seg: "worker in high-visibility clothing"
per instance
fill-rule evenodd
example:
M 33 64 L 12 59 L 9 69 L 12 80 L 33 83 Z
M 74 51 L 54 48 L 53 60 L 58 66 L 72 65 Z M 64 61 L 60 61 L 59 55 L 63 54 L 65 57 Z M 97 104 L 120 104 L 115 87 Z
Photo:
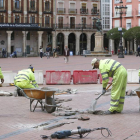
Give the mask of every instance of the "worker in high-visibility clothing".
M 106 92 L 106 87 L 108 83 L 109 79 L 109 77 L 113 77 L 111 93 L 111 97 L 110 106 L 109 110 L 105 111 L 104 110 L 104 114 L 109 115 L 107 114 L 112 114 L 121 113 L 123 109 L 125 97 L 125 93 L 127 81 L 127 72 L 125 68 L 118 62 L 112 59 L 108 59 L 100 60 L 96 58 L 94 58 L 91 62 L 92 67 L 93 69 L 95 68 L 99 69 L 102 76 L 102 84 L 103 88 L 102 93 L 105 94 Z
M 0 69 L 0 75 L 1 83 L 4 83 L 4 77 L 1 70 L 1 66 Z
M 38 85 L 35 80 L 34 72 L 34 68 L 30 65 L 28 69 L 26 69 L 19 71 L 15 78 L 14 79 L 14 84 L 19 87 L 23 89 L 26 88 L 34 88 L 38 87 Z

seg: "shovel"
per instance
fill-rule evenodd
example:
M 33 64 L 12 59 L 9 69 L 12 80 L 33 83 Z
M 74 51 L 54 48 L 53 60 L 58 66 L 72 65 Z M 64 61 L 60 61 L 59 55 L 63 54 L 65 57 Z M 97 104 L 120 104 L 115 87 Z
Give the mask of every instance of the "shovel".
M 97 100 L 104 94 L 102 93 L 92 102 L 92 106 L 91 104 L 89 111 L 93 112 L 92 111 L 94 112 L 95 110 L 95 106 L 96 108 Z M 112 83 L 105 89 L 107 90 L 112 84 Z

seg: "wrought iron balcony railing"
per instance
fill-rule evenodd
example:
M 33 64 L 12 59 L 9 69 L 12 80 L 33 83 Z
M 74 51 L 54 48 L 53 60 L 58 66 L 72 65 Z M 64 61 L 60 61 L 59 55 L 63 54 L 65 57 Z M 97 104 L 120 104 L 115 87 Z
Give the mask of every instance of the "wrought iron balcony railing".
M 53 26 L 55 27 L 53 28 L 58 29 L 72 29 L 83 30 L 88 29 L 86 30 L 95 29 L 97 28 L 96 25 L 86 24 L 81 25 L 83 24 L 57 24 Z
M 65 14 L 65 8 L 57 8 L 57 14 Z
M 13 13 L 22 13 L 22 7 L 17 7 L 19 8 L 15 7 L 13 9 Z
M 0 12 L 6 12 L 6 9 L 4 7 L 0 7 Z
M 82 8 L 80 10 L 80 14 L 88 14 L 88 9 Z
M 93 9 L 91 9 L 91 14 L 94 15 L 99 15 L 99 10 L 95 9 L 97 10 Z
M 77 14 L 77 9 L 69 9 L 69 14 Z
M 42 12 L 45 14 L 52 14 L 52 13 L 51 9 L 46 9 Z

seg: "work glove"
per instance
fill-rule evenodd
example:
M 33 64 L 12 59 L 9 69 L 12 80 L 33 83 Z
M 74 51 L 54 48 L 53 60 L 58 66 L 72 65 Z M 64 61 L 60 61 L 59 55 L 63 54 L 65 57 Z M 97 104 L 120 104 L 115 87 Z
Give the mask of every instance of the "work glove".
M 106 88 L 103 88 L 102 93 L 103 94 L 107 93 L 106 92 Z

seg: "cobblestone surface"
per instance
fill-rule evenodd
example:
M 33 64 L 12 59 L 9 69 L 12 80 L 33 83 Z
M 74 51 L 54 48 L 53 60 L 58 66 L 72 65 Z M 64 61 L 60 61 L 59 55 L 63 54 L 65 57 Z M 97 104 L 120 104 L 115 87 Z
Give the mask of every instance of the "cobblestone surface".
M 77 129 L 77 126 L 81 126 L 83 128 L 87 128 L 106 127 L 110 129 L 112 133 L 112 137 L 107 138 L 110 140 L 136 140 L 140 139 L 140 135 L 139 116 L 140 115 L 139 108 L 139 98 L 136 96 L 126 96 L 123 112 L 121 114 L 109 115 L 101 115 L 85 114 L 91 119 L 87 121 L 83 121 L 76 119 L 66 119 L 65 116 L 54 116 L 46 112 L 42 112 L 40 108 L 36 108 L 35 112 L 30 112 L 29 107 L 29 100 L 24 97 L 4 96 L 0 96 L 0 139 L 11 140 L 41 140 L 40 135 L 50 135 L 56 131 Z M 19 70 L 27 68 L 29 64 L 32 64 L 36 70 L 43 70 L 45 74 L 45 70 L 70 70 L 72 71 L 76 69 L 83 70 L 90 70 L 91 66 L 90 63 L 93 57 L 71 56 L 70 58 L 70 62 L 67 64 L 64 63 L 63 57 L 46 59 L 46 57 L 41 59 L 42 58 L 12 58 L 0 59 L 0 64 L 3 71 L 7 71 L 12 70 L 16 72 Z M 99 95 L 96 95 L 97 91 L 101 92 L 102 88 L 101 84 L 82 84 L 80 85 L 40 85 L 40 87 L 53 87 L 57 88 L 61 90 L 72 89 L 77 89 L 77 94 L 64 94 L 55 96 L 61 99 L 67 99 L 72 98 L 72 101 L 62 103 L 64 106 L 68 106 L 75 110 L 83 110 L 89 108 L 91 102 Z M 111 57 L 116 60 L 121 62 L 127 69 L 139 69 L 139 62 L 140 58 L 133 56 L 127 56 L 123 59 L 116 58 L 118 57 L 116 56 Z M 97 103 L 96 109 L 101 110 L 107 110 L 110 105 L 110 95 L 107 95 L 100 98 Z M 101 135 L 100 131 L 96 131 L 89 134 L 85 139 L 102 140 L 106 139 Z M 43 127 L 47 126 L 48 123 L 51 124 L 63 122 L 73 122 L 75 123 L 66 124 L 60 127 L 55 128 L 50 130 L 44 130 Z M 9 91 L 13 92 L 16 87 L 13 86 L 9 87 L 0 87 L 0 90 Z M 133 90 L 139 87 L 139 84 L 127 84 L 127 90 L 131 89 Z

